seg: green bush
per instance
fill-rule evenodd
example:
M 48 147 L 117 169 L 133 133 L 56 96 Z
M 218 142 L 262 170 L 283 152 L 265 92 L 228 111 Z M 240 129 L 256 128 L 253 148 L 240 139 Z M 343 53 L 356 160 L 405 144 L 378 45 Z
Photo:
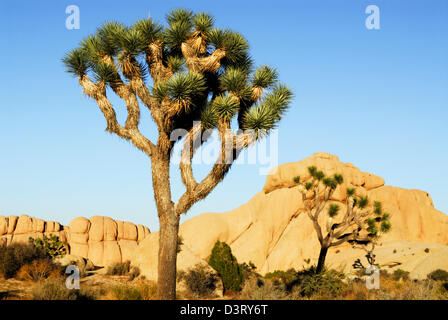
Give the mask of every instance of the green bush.
M 398 281 L 401 279 L 404 280 L 408 280 L 409 278 L 409 272 L 405 271 L 401 269 L 396 269 L 398 270 L 395 270 L 392 276 L 393 278 L 393 280 Z
M 35 260 L 42 260 L 49 259 L 44 250 L 38 248 L 31 244 L 16 243 L 9 246 L 0 246 L 0 274 L 7 279 L 15 276 L 18 271 L 22 266 L 30 263 Z
M 345 276 L 343 273 L 333 270 L 325 271 L 321 273 L 315 273 L 314 270 L 306 270 L 297 274 L 297 284 L 292 288 L 299 297 L 310 297 L 314 295 L 318 295 L 328 297 L 335 297 L 339 294 L 343 292 L 346 286 L 342 280 L 343 280 Z
M 448 281 L 448 272 L 444 270 L 440 269 L 439 269 L 432 271 L 427 277 L 430 279 L 438 281 Z
M 286 271 L 277 270 L 273 272 L 267 273 L 265 276 L 266 279 L 271 279 L 275 280 L 280 281 L 284 284 L 290 284 L 295 282 L 298 278 L 298 274 L 294 269 L 290 269 Z
M 217 272 L 221 278 L 223 283 L 224 291 L 229 290 L 236 292 L 241 290 L 244 279 L 243 271 L 241 265 L 239 265 L 236 258 L 232 255 L 231 248 L 224 242 L 217 241 L 214 246 L 210 257 L 208 262 Z
M 204 265 L 197 264 L 194 268 L 190 269 L 186 272 L 179 273 L 179 280 L 183 281 L 191 294 L 196 298 L 203 298 L 210 297 L 216 289 L 216 283 L 218 279 L 214 273 L 206 269 Z
M 60 241 L 58 236 L 52 234 L 48 237 L 45 235 L 43 235 L 43 238 L 34 238 L 30 237 L 29 242 L 38 248 L 43 250 L 49 257 L 54 258 L 58 256 L 64 256 L 67 252 L 67 248 L 68 244 L 66 242 Z

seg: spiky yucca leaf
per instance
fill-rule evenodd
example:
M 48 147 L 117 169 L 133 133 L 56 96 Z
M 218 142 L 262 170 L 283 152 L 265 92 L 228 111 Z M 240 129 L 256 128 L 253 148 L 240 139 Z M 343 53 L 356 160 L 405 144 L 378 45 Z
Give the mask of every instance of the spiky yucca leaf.
M 293 95 L 291 90 L 287 86 L 279 84 L 274 87 L 272 92 L 263 99 L 263 103 L 269 107 L 272 111 L 275 120 L 280 120 L 283 115 L 288 108 L 292 100 Z
M 367 197 L 359 197 L 356 202 L 357 206 L 361 209 L 363 209 L 367 206 L 369 202 Z
M 118 53 L 119 47 L 119 43 L 118 36 L 127 28 L 123 24 L 116 22 L 107 22 L 102 25 L 102 27 L 97 29 L 97 33 L 98 39 L 101 44 L 101 50 L 108 55 L 112 57 Z
M 76 76 L 80 76 L 86 73 L 89 67 L 89 64 L 84 54 L 81 50 L 75 49 L 66 54 L 66 55 L 62 60 L 66 68 L 66 72 L 70 73 Z
M 253 107 L 246 112 L 243 117 L 242 124 L 242 130 L 254 130 L 257 138 L 260 138 L 268 134 L 270 130 L 274 128 L 276 122 L 271 109 L 263 104 L 258 104 Z
M 386 233 L 391 230 L 391 224 L 389 220 L 383 220 L 381 223 L 381 224 L 380 228 L 381 232 Z
M 80 46 L 80 50 L 82 51 L 86 58 L 92 65 L 100 62 L 107 53 L 105 48 L 106 46 L 103 41 L 101 41 L 99 37 L 96 33 L 95 35 L 90 35 L 82 40 Z
M 275 127 L 278 122 L 282 117 L 284 113 L 288 108 L 292 98 L 292 92 L 285 86 L 281 85 L 277 85 L 270 94 L 265 97 L 262 102 L 249 109 L 244 115 L 242 123 L 243 130 L 249 129 L 260 130 L 264 130 L 268 132 Z
M 141 33 L 142 39 L 146 45 L 148 45 L 160 39 L 162 36 L 163 27 L 161 26 L 150 18 L 146 19 L 141 19 L 137 21 L 134 25 L 135 30 L 136 30 Z
M 184 70 L 185 60 L 183 57 L 179 56 L 174 56 L 170 55 L 167 59 L 167 63 L 171 68 L 174 74 L 175 73 Z
M 239 104 L 238 100 L 234 97 L 228 94 L 224 95 L 222 95 L 215 98 L 212 103 L 215 110 L 219 117 L 225 120 L 231 120 L 236 113 L 238 112 L 239 108 Z
M 314 176 L 314 178 L 315 178 L 319 181 L 323 180 L 325 177 L 325 175 L 323 171 L 317 171 Z
M 169 25 L 171 26 L 176 23 L 181 22 L 186 22 L 190 24 L 191 27 L 192 25 L 192 20 L 194 15 L 193 11 L 181 8 L 177 8 L 172 10 L 166 15 L 166 19 Z
M 334 178 L 326 177 L 322 179 L 322 183 L 327 187 L 332 188 L 330 189 L 334 189 L 336 188 L 338 184 L 336 180 Z
M 252 83 L 254 87 L 267 88 L 269 88 L 276 84 L 278 80 L 278 74 L 276 70 L 268 66 L 260 66 L 255 72 L 252 77 Z
M 120 47 L 124 55 L 135 56 L 139 55 L 141 53 L 146 49 L 147 45 L 141 33 L 137 29 L 133 28 L 128 28 L 117 34 L 117 40 L 119 41 Z
M 219 78 L 220 86 L 222 90 L 231 92 L 232 94 L 241 99 L 249 99 L 251 95 L 252 91 L 248 84 L 248 80 L 247 82 L 248 77 L 247 73 L 243 70 L 236 68 L 231 67 L 226 70 Z
M 335 216 L 339 213 L 340 207 L 338 204 L 333 204 L 335 203 L 331 204 L 330 205 L 328 209 L 328 214 L 330 217 L 334 217 Z
M 211 129 L 215 128 L 218 124 L 219 116 L 217 112 L 216 113 L 216 109 L 209 104 L 202 110 L 201 115 L 201 123 L 202 127 L 204 130 Z
M 214 19 L 210 14 L 206 13 L 198 13 L 194 15 L 193 19 L 193 23 L 196 30 L 201 32 L 205 34 L 209 34 L 207 33 L 210 32 L 213 27 L 214 21 Z
M 366 229 L 370 234 L 375 235 L 378 233 L 378 230 L 375 219 L 371 218 L 368 218 L 366 221 L 368 227 Z
M 167 83 L 168 89 L 168 95 L 170 96 L 171 100 L 182 105 L 186 106 L 192 103 L 193 99 L 198 96 L 202 95 L 206 89 L 206 82 L 205 78 L 201 75 L 196 73 L 189 72 L 187 73 L 178 73 L 171 77 Z
M 182 43 L 186 40 L 188 36 L 191 32 L 192 27 L 191 23 L 184 21 L 180 21 L 174 22 L 169 28 L 165 29 L 164 38 L 165 42 L 168 47 L 177 49 L 180 48 Z
M 99 82 L 101 81 L 107 84 L 111 84 L 117 80 L 117 74 L 115 68 L 111 65 L 107 63 L 101 62 L 96 64 L 95 64 L 93 68 L 94 75 L 94 79 Z
M 309 174 L 312 176 L 314 176 L 317 171 L 317 168 L 314 166 L 309 166 L 307 169 Z
M 210 44 L 216 48 L 225 50 L 226 54 L 226 58 L 232 63 L 236 63 L 246 58 L 248 53 L 249 45 L 246 39 L 240 34 L 236 32 L 230 30 L 212 29 L 209 34 L 209 38 Z
M 158 81 L 153 88 L 152 93 L 152 95 L 160 101 L 161 101 L 166 97 L 168 97 L 169 90 L 168 81 Z
M 333 178 L 336 182 L 339 185 L 343 183 L 344 181 L 343 176 L 340 174 L 335 174 L 334 173 Z
M 351 197 L 355 195 L 355 189 L 351 187 L 348 187 L 346 190 L 347 197 Z
M 379 216 L 382 215 L 382 206 L 381 202 L 377 201 L 374 201 L 374 211 L 375 215 Z

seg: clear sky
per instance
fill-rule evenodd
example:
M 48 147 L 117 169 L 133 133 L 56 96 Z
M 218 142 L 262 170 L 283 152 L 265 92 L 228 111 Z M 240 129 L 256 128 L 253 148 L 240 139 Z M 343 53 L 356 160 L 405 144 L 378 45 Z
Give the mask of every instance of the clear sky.
M 357 0 L 297 1 L 132 1 L 20 1 L 2 0 L 0 5 L 1 55 L 0 100 L 0 215 L 26 214 L 67 224 L 74 217 L 100 215 L 147 225 L 152 230 L 159 229 L 152 189 L 149 160 L 127 142 L 105 133 L 105 122 L 96 104 L 84 96 L 76 80 L 64 72 L 61 59 L 68 50 L 75 48 L 83 37 L 91 33 L 105 21 L 115 20 L 129 24 L 149 15 L 160 22 L 171 8 L 182 7 L 214 14 L 218 27 L 229 27 L 241 33 L 249 40 L 252 55 L 257 65 L 266 64 L 276 67 L 282 80 L 293 89 L 295 96 L 291 109 L 279 126 L 279 163 L 297 161 L 319 151 L 337 154 L 342 162 L 351 162 L 361 169 L 383 177 L 388 185 L 424 190 L 430 193 L 438 210 L 448 213 L 448 147 L 448 0 L 368 1 Z M 258 165 L 236 165 L 209 197 L 192 208 L 186 218 L 205 212 L 220 212 L 233 209 L 246 202 L 263 187 L 266 176 L 260 175 Z M 372 3 L 380 8 L 380 30 L 369 30 L 365 27 L 366 7 Z M 73 4 L 80 8 L 80 30 L 69 30 L 65 28 L 66 7 Z M 173 173 L 173 188 L 176 198 L 183 189 L 175 167 Z M 148 114 L 144 114 L 143 131 L 148 132 L 154 129 Z

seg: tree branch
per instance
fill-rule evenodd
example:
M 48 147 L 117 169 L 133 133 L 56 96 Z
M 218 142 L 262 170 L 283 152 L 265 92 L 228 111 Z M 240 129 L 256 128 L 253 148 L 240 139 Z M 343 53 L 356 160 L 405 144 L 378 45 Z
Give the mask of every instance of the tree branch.
M 106 130 L 111 133 L 114 133 L 124 139 L 131 141 L 137 148 L 145 153 L 149 156 L 151 156 L 153 152 L 154 146 L 152 142 L 141 134 L 137 127 L 139 120 L 138 101 L 128 92 L 129 96 L 126 96 L 126 93 L 121 92 L 119 93 L 124 95 L 128 110 L 128 116 L 126 122 L 126 126 L 124 127 L 119 124 L 117 120 L 115 111 L 112 105 L 106 96 L 106 86 L 104 82 L 100 82 L 96 84 L 91 81 L 87 75 L 79 76 L 79 82 L 83 89 L 85 94 L 91 98 L 95 99 L 106 120 L 107 124 Z M 123 87 L 119 90 L 128 90 Z

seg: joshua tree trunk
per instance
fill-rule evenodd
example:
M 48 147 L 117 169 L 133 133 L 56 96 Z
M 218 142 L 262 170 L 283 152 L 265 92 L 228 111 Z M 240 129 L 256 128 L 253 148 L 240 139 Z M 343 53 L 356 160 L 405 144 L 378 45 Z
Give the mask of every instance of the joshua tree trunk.
M 160 219 L 160 235 L 158 261 L 158 292 L 157 290 L 158 299 L 165 300 L 174 300 L 176 297 L 176 275 L 177 253 L 177 247 L 179 223 L 179 217 L 173 217 L 171 214 L 166 217 Z M 170 211 L 174 213 L 174 210 Z
M 328 251 L 328 247 L 324 246 L 322 246 L 320 252 L 318 262 L 316 269 L 316 273 L 321 273 L 324 269 L 326 256 Z
M 169 157 L 170 149 L 162 150 L 159 144 L 158 150 L 151 159 L 152 175 L 153 185 L 155 198 L 159 219 L 160 228 L 159 237 L 158 270 L 158 298 L 163 300 L 168 299 L 175 299 L 176 277 L 177 246 L 179 223 L 179 217 L 175 211 L 173 202 L 171 200 L 171 196 L 169 170 L 170 159 Z

